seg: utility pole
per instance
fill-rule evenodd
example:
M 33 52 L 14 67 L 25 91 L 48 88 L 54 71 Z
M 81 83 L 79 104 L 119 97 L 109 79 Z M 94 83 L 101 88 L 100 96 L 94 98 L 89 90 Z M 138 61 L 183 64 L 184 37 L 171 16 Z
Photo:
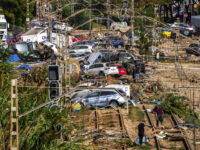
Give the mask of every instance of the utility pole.
M 107 12 L 108 10 L 107 15 L 107 28 L 109 31 L 110 27 L 110 0 L 107 0 Z
M 158 5 L 155 4 L 154 7 L 154 13 L 153 26 L 153 33 L 152 31 L 153 39 L 153 44 L 152 44 L 156 49 L 157 45 L 157 40 L 156 27 L 157 22 L 156 21 L 157 15 L 157 11 Z M 159 57 L 159 52 L 158 55 Z
M 27 7 L 27 15 L 26 20 L 27 22 L 31 20 L 30 19 L 29 16 L 30 18 L 29 6 L 30 6 L 29 3 L 30 5 L 29 0 L 27 0 L 27 5 L 26 3 Z
M 91 20 L 91 2 L 92 4 L 91 0 L 89 0 L 89 20 Z M 89 26 L 89 32 L 90 30 L 89 35 L 91 39 L 91 35 L 92 25 L 92 21 L 90 21 Z
M 10 125 L 10 150 L 19 150 L 19 144 L 18 127 L 18 95 L 17 84 L 17 80 L 15 79 L 13 80 L 11 80 L 11 107 L 10 122 L 11 120 Z
M 64 61 L 65 65 L 65 88 L 67 88 L 67 93 L 69 94 L 71 83 L 71 76 L 72 70 L 71 72 L 72 68 L 70 63 L 69 50 L 69 44 L 68 46 L 69 42 L 69 34 L 67 30 L 66 35 L 66 44 Z
M 74 0 L 72 0 L 71 3 L 72 3 L 71 10 L 71 16 L 74 12 Z
M 49 2 L 44 5 L 48 5 L 47 8 L 47 12 L 49 24 L 48 31 L 48 38 L 49 42 L 52 42 L 52 23 L 51 10 L 50 2 Z
M 39 8 L 39 4 L 38 0 L 35 0 L 36 8 L 36 16 L 38 19 Z
M 193 126 L 194 124 L 193 131 L 193 138 L 194 150 L 196 150 L 196 133 L 195 129 L 196 131 L 195 126 L 195 113 L 194 115 L 195 111 L 194 113 L 195 109 L 195 100 L 194 95 L 195 97 L 194 92 L 194 82 L 196 81 L 193 81 Z
M 131 40 L 131 46 L 133 50 L 134 44 L 134 0 L 132 0 L 131 5 L 132 14 L 131 15 L 131 33 L 132 31 Z
M 64 70 L 65 76 L 65 88 L 67 88 L 67 91 L 65 91 L 69 94 L 71 83 L 71 79 L 72 67 L 71 67 L 72 65 L 70 63 L 69 48 L 69 33 L 68 28 L 66 23 L 66 34 L 65 39 L 66 37 L 65 42 L 65 54 L 64 58 L 65 72 Z

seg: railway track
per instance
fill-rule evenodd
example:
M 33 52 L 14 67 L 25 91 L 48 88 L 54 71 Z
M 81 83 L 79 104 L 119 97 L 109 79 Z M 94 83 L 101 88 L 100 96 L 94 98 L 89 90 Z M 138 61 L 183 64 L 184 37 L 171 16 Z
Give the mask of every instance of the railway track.
M 178 143 L 177 142 L 183 145 L 185 149 L 186 150 L 192 150 L 187 138 L 185 135 L 184 131 L 177 129 L 173 131 L 167 131 L 167 128 L 166 130 L 164 126 L 163 132 L 164 131 L 171 132 L 172 136 L 174 134 L 178 134 L 178 136 L 167 137 L 170 142 L 174 142 Z M 156 121 L 155 114 L 149 113 L 146 108 L 144 104 L 143 107 L 143 108 L 147 117 L 147 119 L 149 123 L 149 124 L 152 128 L 152 130 L 156 132 L 160 132 L 160 130 L 156 128 L 155 124 L 154 124 Z M 170 114 L 170 118 L 166 118 L 165 117 L 165 121 L 167 119 L 167 121 L 164 122 L 171 122 L 171 128 L 175 128 L 175 126 L 179 123 L 176 116 L 171 112 Z M 162 142 L 159 139 L 155 134 L 154 138 L 156 147 L 157 150 L 159 150 L 163 149 L 163 145 L 162 147 L 163 139 Z M 168 149 L 167 147 L 166 149 Z
M 96 109 L 95 112 L 95 127 L 97 131 L 100 135 L 103 135 L 103 139 L 105 140 L 104 144 L 104 148 L 108 150 L 113 149 L 119 150 L 118 149 L 122 150 L 126 150 L 127 148 L 126 142 L 123 140 L 128 139 L 127 133 L 124 124 L 123 117 L 119 108 L 116 109 L 100 110 Z M 98 146 L 98 142 L 99 141 L 95 142 Z M 115 141 L 118 141 L 116 145 L 115 142 Z M 112 141 L 114 142 L 109 142 Z M 101 143 L 102 141 L 99 143 Z

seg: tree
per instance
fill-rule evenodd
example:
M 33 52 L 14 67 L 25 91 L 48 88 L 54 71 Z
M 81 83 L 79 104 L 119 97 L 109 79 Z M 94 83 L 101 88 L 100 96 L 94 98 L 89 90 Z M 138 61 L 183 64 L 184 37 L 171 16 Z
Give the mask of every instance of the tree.
M 18 26 L 24 26 L 26 21 L 26 0 L 1 0 L 0 3 L 0 7 L 4 8 L 3 9 L 3 13 L 4 13 L 7 20 L 10 24 Z
M 9 100 L 10 102 L 10 82 L 13 77 L 14 71 L 12 70 L 13 66 L 12 64 L 7 63 L 8 58 L 9 60 L 10 55 L 8 51 L 6 50 L 0 45 L 0 109 L 1 107 L 0 116 L 0 140 L 0 149 L 4 150 L 5 149 L 10 149 L 8 148 L 9 142 L 9 127 L 10 113 L 9 109 L 10 105 Z

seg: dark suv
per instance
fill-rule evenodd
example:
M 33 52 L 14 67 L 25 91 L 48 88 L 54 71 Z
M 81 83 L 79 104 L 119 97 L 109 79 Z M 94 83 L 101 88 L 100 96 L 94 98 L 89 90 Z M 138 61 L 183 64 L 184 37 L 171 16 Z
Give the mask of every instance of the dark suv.
M 192 54 L 198 56 L 200 56 L 200 45 L 195 43 L 191 43 L 193 44 L 190 44 L 188 48 L 185 48 L 186 53 L 188 54 Z

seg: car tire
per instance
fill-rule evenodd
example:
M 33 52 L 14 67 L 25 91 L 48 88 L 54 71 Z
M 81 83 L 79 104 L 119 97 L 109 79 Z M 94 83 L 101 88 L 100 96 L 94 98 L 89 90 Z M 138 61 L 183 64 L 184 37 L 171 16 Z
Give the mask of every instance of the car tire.
M 118 107 L 118 103 L 114 100 L 111 100 L 110 105 L 111 106 L 115 108 Z
M 100 73 L 99 71 L 99 76 L 105 76 L 105 73 L 101 71 Z
M 119 50 L 121 48 L 123 47 L 120 45 L 118 45 Z
M 191 34 L 191 38 L 194 39 L 194 34 Z
M 189 36 L 190 32 L 186 30 L 182 33 L 186 36 Z

